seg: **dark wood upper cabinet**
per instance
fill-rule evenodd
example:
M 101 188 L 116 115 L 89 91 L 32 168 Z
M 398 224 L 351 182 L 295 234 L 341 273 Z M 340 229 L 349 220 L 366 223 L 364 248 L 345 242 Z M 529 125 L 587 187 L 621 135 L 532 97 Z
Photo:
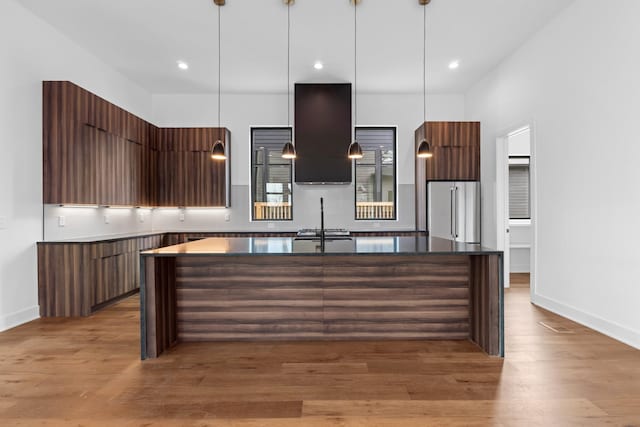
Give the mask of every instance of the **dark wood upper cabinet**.
M 433 154 L 432 159 L 416 159 L 416 183 L 423 181 L 480 181 L 480 122 L 426 122 L 416 130 L 415 135 L 416 148 L 424 136 L 430 142 Z
M 222 139 L 229 153 L 230 133 L 226 128 L 159 128 L 72 83 L 71 82 L 43 82 L 43 203 L 48 204 L 74 204 L 140 206 L 185 206 L 212 207 L 229 206 L 229 159 L 221 162 L 211 160 L 209 152 L 216 139 Z
M 157 196 L 156 200 L 159 206 L 198 207 L 224 207 L 229 205 L 229 187 L 226 183 L 229 170 L 229 158 L 225 161 L 215 161 L 210 158 L 210 151 L 214 143 L 219 139 L 224 143 L 228 151 L 230 140 L 230 132 L 223 128 L 161 128 L 157 130 L 158 181 Z

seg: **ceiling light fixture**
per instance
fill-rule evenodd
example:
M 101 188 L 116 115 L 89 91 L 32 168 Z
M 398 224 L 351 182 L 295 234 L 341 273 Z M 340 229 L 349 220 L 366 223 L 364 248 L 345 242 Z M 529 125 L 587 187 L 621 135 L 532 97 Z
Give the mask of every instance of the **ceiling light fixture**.
M 225 146 L 222 140 L 220 124 L 221 112 L 221 8 L 224 4 L 224 1 L 217 0 L 213 2 L 218 6 L 218 112 L 218 128 L 217 126 L 218 137 L 211 149 L 211 159 L 218 161 L 223 161 L 227 159 Z
M 284 0 L 287 5 L 287 129 L 290 129 L 290 114 L 291 110 L 290 101 L 291 97 L 290 92 L 290 31 L 291 26 L 290 21 L 290 8 L 294 1 L 295 0 Z M 284 146 L 281 154 L 282 158 L 291 160 L 296 159 L 297 155 L 295 147 L 293 143 L 293 132 L 291 132 L 292 138 Z
M 356 138 L 356 129 L 358 120 L 357 111 L 357 7 L 360 1 L 361 0 L 351 0 L 354 8 L 354 117 L 353 138 L 353 142 L 349 145 L 348 152 L 348 158 L 352 160 L 363 159 L 363 154 L 362 149 Z
M 322 70 L 324 67 L 323 63 L 319 61 L 318 61 L 314 63 L 314 69 L 318 70 Z
M 460 62 L 457 60 L 453 60 L 449 65 L 449 69 L 454 70 L 458 69 L 460 65 Z
M 427 23 L 426 6 L 429 4 L 430 0 L 420 0 L 420 3 L 423 7 L 423 78 L 423 97 L 424 119 L 425 124 L 427 120 L 426 81 L 426 53 L 427 31 Z M 429 142 L 427 141 L 426 135 L 420 143 L 416 155 L 420 158 L 432 158 L 433 156 Z
M 187 70 L 189 69 L 189 65 L 186 62 L 182 61 L 177 61 L 177 65 L 179 69 L 183 70 Z

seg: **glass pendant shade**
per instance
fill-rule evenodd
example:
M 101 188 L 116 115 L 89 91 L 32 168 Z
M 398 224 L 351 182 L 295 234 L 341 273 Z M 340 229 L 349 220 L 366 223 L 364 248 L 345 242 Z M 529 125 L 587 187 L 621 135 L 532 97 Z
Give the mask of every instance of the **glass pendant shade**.
M 361 159 L 363 158 L 363 154 L 362 149 L 360 145 L 357 141 L 354 141 L 354 142 L 350 144 L 348 152 L 348 158 L 353 160 L 354 159 Z
M 292 142 L 287 142 L 284 146 L 282 152 L 282 158 L 287 159 L 296 159 L 297 155 L 296 152 L 295 147 Z
M 221 140 L 217 140 L 219 141 L 216 141 L 212 148 L 211 153 L 211 158 L 214 160 L 226 160 L 226 156 L 225 149 L 223 142 Z
M 422 141 L 419 146 L 417 152 L 417 157 L 422 158 L 429 158 L 433 157 L 433 153 L 432 152 L 429 144 L 426 140 L 422 140 Z

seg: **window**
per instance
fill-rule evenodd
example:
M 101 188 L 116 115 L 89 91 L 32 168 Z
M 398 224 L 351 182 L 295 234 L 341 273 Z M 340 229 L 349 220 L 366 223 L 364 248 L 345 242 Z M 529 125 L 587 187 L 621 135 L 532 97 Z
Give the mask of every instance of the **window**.
M 363 127 L 356 129 L 356 139 L 361 145 L 363 152 L 363 158 L 355 161 L 355 192 L 356 220 L 391 220 L 396 219 L 396 129 L 388 127 Z
M 509 213 L 510 219 L 530 219 L 530 176 L 529 165 L 530 161 L 529 157 L 509 157 Z
M 291 128 L 251 128 L 252 138 L 251 142 L 252 152 L 252 220 L 258 220 L 276 221 L 283 220 L 292 220 L 292 164 L 290 160 L 283 159 L 280 154 L 285 143 L 291 141 Z

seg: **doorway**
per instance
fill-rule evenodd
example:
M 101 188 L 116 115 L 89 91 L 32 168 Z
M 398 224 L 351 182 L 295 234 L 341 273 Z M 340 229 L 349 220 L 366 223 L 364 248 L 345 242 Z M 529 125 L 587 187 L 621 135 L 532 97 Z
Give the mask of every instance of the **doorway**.
M 497 139 L 496 146 L 496 213 L 496 225 L 498 249 L 504 251 L 504 279 L 505 287 L 529 287 L 533 297 L 535 284 L 535 166 L 533 128 L 529 125 L 524 125 L 513 129 Z

